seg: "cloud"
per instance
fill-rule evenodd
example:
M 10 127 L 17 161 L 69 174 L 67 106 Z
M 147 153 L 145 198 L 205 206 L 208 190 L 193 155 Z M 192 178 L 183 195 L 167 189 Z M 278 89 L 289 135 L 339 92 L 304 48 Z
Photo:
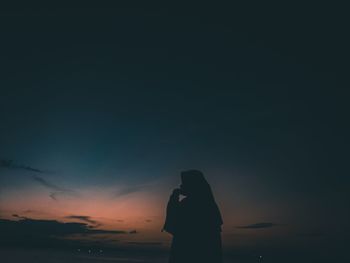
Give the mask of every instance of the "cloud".
M 269 222 L 264 222 L 260 223 L 257 223 L 243 226 L 239 226 L 235 228 L 246 229 L 256 229 L 269 228 L 277 226 L 279 226 L 279 224 L 277 224 Z
M 19 170 L 24 170 L 39 173 L 45 173 L 45 171 L 40 169 L 34 168 L 30 166 L 16 164 L 11 160 L 7 160 L 1 159 L 0 162 L 0 166 L 1 168 L 5 168 Z
M 127 231 L 115 230 L 106 230 L 96 229 L 85 223 L 80 223 L 72 222 L 66 223 L 53 220 L 39 220 L 22 217 L 15 214 L 14 216 L 21 219 L 17 221 L 4 219 L 0 219 L 0 230 L 1 234 L 0 239 L 0 246 L 12 246 L 31 247 L 35 246 L 56 247 L 68 246 L 85 244 L 89 241 L 83 238 L 73 240 L 69 238 L 72 236 L 81 236 L 101 234 L 109 234 L 113 235 L 120 234 L 127 234 Z
M 23 219 L 28 219 L 26 217 L 20 216 L 17 214 L 12 214 L 13 217 Z
M 71 215 L 66 217 L 68 219 L 75 219 L 88 223 L 95 225 L 100 225 L 97 221 L 92 219 L 90 216 L 75 215 Z
M 40 184 L 52 190 L 54 190 L 60 192 L 70 191 L 70 190 L 63 188 L 54 184 L 39 176 L 36 176 L 36 175 L 32 177 L 33 179 L 34 180 Z
M 159 181 L 155 180 L 153 181 L 151 181 L 151 182 L 134 185 L 125 186 L 120 188 L 120 189 L 115 192 L 113 197 L 117 198 L 120 197 L 134 193 L 143 191 L 148 188 L 154 186 Z
M 137 192 L 142 191 L 144 189 L 145 185 L 134 185 L 136 186 L 131 186 L 125 187 L 122 189 L 118 191 L 114 194 L 114 197 L 119 197 L 131 194 Z
M 58 200 L 57 197 L 58 193 L 51 193 L 49 196 L 51 199 L 57 201 Z
M 77 194 L 75 191 L 62 187 L 51 182 L 41 176 L 37 175 L 39 173 L 41 174 L 48 173 L 48 171 L 44 171 L 44 170 L 25 165 L 16 164 L 14 161 L 10 160 L 1 159 L 0 162 L 0 168 L 5 168 L 15 170 L 21 170 L 33 172 L 37 174 L 32 175 L 32 179 L 36 182 L 45 187 L 53 191 L 49 196 L 51 199 L 57 201 L 59 195 L 64 195 L 77 196 Z
M 61 195 L 78 196 L 78 194 L 74 191 L 70 189 L 65 188 L 52 183 L 46 179 L 37 175 L 33 175 L 32 177 L 34 181 L 47 188 L 50 190 L 55 191 L 49 194 L 50 198 L 56 201 L 58 200 L 58 196 Z
M 153 189 L 155 186 L 155 185 L 159 184 L 160 180 L 164 180 L 163 179 L 157 178 L 156 179 L 150 180 L 146 182 L 141 182 L 137 184 L 132 184 L 119 186 L 117 192 L 116 190 L 113 194 L 112 192 L 112 198 L 117 198 L 131 194 L 144 191 L 151 188 Z

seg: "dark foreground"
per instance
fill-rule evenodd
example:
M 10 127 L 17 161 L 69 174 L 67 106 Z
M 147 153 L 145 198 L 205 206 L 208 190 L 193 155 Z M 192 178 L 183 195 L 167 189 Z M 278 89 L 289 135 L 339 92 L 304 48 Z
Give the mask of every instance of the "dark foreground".
M 93 250 L 89 251 L 88 249 L 78 250 L 69 249 L 67 250 L 41 249 L 24 249 L 4 248 L 0 248 L 0 262 L 3 263 L 80 263 L 105 263 L 109 262 L 120 263 L 167 263 L 168 256 L 166 251 L 157 252 L 153 251 L 135 251 L 131 250 L 121 251 L 113 251 Z M 224 263 L 288 263 L 290 262 L 307 263 L 315 262 L 320 263 L 328 263 L 335 262 L 327 258 L 319 258 L 316 260 L 299 254 L 299 256 L 293 255 L 275 256 L 241 255 L 234 255 L 226 254 Z

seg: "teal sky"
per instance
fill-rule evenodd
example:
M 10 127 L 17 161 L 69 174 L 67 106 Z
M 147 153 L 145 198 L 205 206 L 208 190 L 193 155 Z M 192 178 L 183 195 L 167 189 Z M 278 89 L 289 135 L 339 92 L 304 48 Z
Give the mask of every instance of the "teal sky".
M 348 230 L 347 191 L 347 121 L 348 109 L 342 73 L 343 41 L 339 33 L 343 24 L 336 20 L 328 22 L 314 13 L 309 23 L 310 12 L 303 11 L 298 21 L 292 13 L 275 14 L 275 19 L 262 19 L 265 15 L 253 12 L 250 19 L 238 11 L 240 7 L 214 8 L 203 6 L 199 9 L 190 6 L 180 10 L 167 6 L 154 9 L 140 6 L 109 9 L 21 9 L 7 14 L 0 12 L 2 41 L 1 45 L 0 148 L 0 217 L 15 221 L 14 214 L 28 218 L 66 220 L 68 216 L 86 216 L 101 222 L 100 229 L 145 230 L 140 240 L 167 242 L 167 238 L 155 233 L 162 223 L 163 210 L 170 192 L 179 182 L 179 174 L 182 170 L 194 168 L 204 171 L 211 183 L 224 214 L 224 233 L 227 246 L 235 249 L 267 243 L 270 249 L 278 249 L 280 240 L 290 240 L 285 244 L 300 248 L 307 244 L 320 249 L 331 240 L 340 245 L 344 240 L 343 231 Z M 127 218 L 128 225 L 110 223 L 120 217 Z M 155 223 L 149 227 L 147 219 Z M 136 206 L 134 211 L 127 206 Z

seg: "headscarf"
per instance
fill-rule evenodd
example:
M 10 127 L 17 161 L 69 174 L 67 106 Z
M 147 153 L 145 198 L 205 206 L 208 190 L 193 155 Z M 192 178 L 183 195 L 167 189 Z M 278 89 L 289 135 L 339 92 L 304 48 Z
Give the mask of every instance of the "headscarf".
M 181 177 L 182 183 L 188 191 L 188 195 L 187 199 L 194 203 L 202 209 L 202 211 L 206 218 L 204 220 L 208 222 L 212 228 L 221 230 L 221 226 L 223 222 L 220 211 L 217 205 L 212 192 L 211 188 L 209 184 L 205 178 L 202 172 L 197 170 L 190 170 L 181 172 Z

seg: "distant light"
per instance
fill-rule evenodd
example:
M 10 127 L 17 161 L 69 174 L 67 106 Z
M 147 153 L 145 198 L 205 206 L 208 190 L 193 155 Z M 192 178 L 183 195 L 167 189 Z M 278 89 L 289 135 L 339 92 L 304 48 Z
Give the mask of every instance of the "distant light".
M 89 253 L 91 253 L 91 250 L 88 250 Z
M 79 252 L 82 250 L 78 249 L 76 250 Z
M 103 251 L 103 250 L 99 250 L 101 254 Z

